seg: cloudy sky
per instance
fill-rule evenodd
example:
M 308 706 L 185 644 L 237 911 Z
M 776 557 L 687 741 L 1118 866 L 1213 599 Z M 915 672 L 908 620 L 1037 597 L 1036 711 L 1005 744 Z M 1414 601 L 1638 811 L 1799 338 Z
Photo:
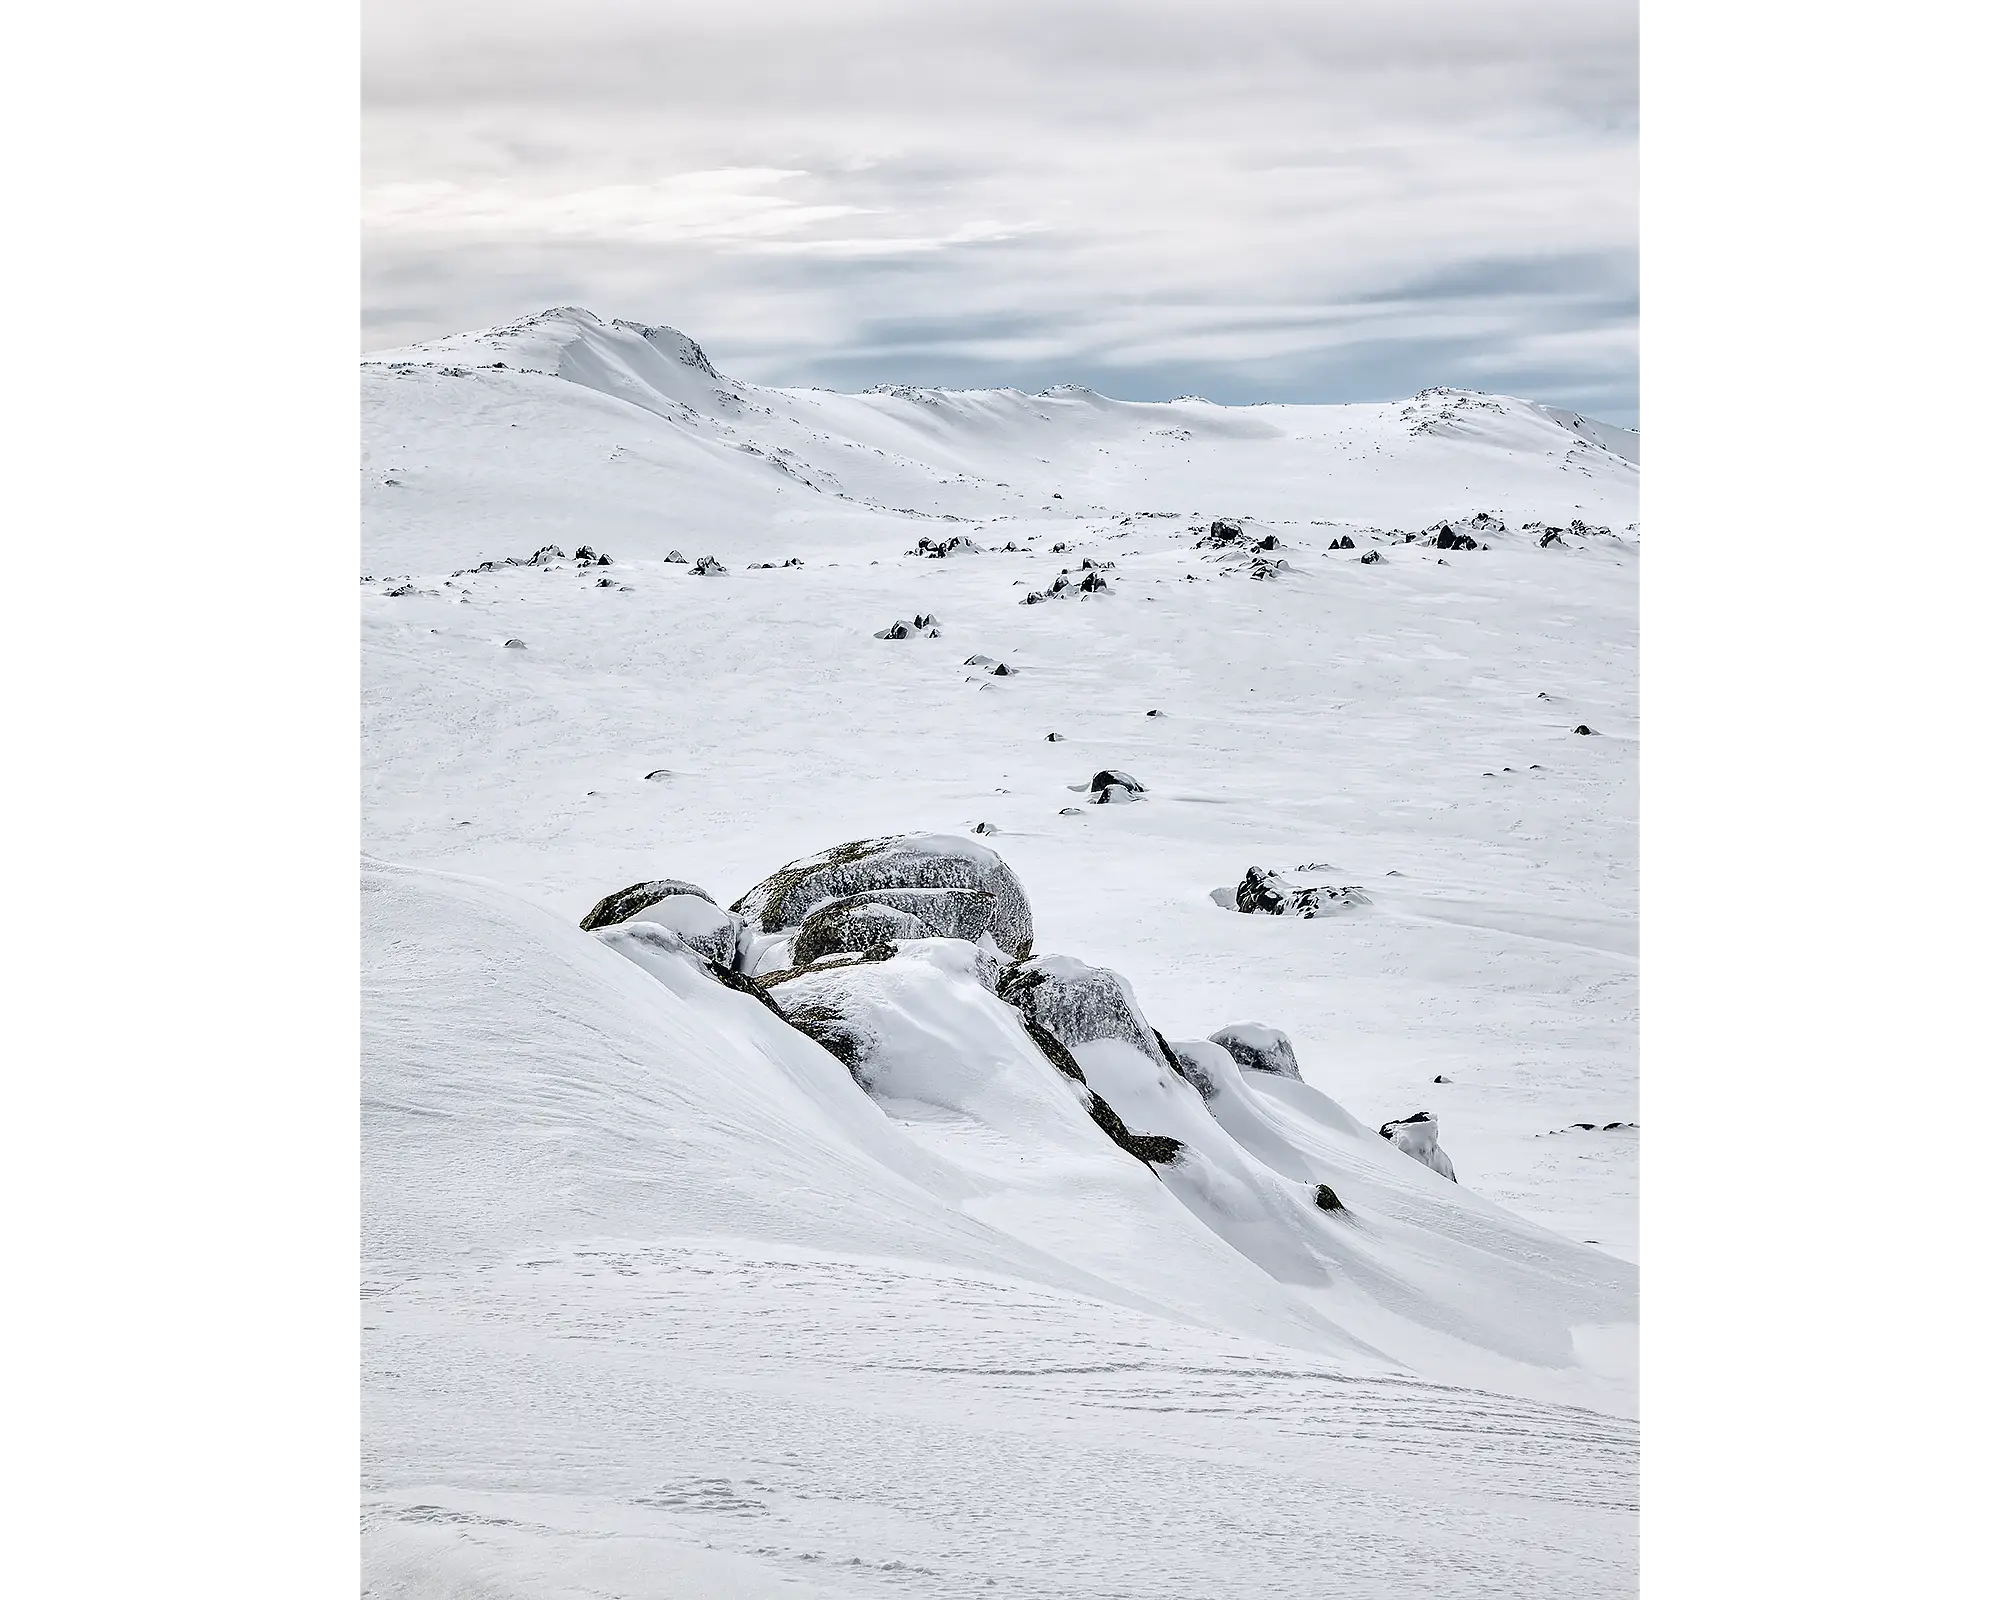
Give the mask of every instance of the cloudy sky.
M 379 349 L 563 304 L 683 329 L 725 370 L 752 381 L 854 388 L 885 381 L 959 386 L 1077 382 L 1130 399 L 1198 393 L 1226 402 L 1392 398 L 1438 382 L 1527 395 L 1637 424 L 1637 14 L 1629 0 L 1010 0 L 709 0 L 367 0 L 364 42 L 363 347 Z

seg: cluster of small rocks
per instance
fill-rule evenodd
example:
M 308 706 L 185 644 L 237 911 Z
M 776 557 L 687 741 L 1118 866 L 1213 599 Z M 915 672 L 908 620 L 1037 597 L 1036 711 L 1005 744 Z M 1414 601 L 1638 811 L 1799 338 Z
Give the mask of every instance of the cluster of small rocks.
M 938 559 L 957 555 L 982 553 L 982 547 L 965 535 L 950 535 L 940 541 L 926 535 L 920 537 L 915 548 L 906 554 L 929 559 Z
M 1299 885 L 1277 870 L 1251 865 L 1235 890 L 1234 899 L 1238 912 L 1309 919 L 1362 908 L 1372 903 L 1359 885 Z
M 941 637 L 941 629 L 935 616 L 927 613 L 918 613 L 913 620 L 907 623 L 899 619 L 874 633 L 873 637 L 886 640 L 901 640 L 919 636 L 933 638 Z
M 1068 569 L 1064 569 L 1046 590 L 1031 592 L 1018 603 L 1024 605 L 1034 605 L 1056 600 L 1087 597 L 1108 592 L 1111 585 L 1103 572 L 1113 564 L 1086 561 L 1081 569 L 1081 578 L 1073 578 Z
M 580 546 L 571 554 L 558 545 L 550 544 L 542 547 L 526 558 L 510 557 L 482 562 L 474 567 L 453 571 L 452 576 L 457 577 L 520 567 L 544 567 L 563 562 L 574 562 L 577 567 L 612 565 L 612 557 L 607 553 L 597 552 L 587 545 Z

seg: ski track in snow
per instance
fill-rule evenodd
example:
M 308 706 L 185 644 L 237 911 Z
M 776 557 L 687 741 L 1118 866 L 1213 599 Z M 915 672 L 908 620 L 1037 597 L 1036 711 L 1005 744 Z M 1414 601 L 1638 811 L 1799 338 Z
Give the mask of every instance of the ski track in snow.
M 373 1595 L 1604 1595 L 1636 1586 L 1637 439 L 1568 413 L 1458 392 L 1378 407 L 1127 406 L 1086 392 L 840 395 L 756 389 L 714 375 L 662 330 L 648 336 L 572 314 L 364 362 L 364 1577 Z M 1022 1168 L 1018 1148 L 941 1113 L 873 1103 L 836 1067 L 770 1056 L 752 1002 L 689 1000 L 574 929 L 601 895 L 663 874 L 704 885 L 721 903 L 786 862 L 843 840 L 978 824 L 1027 887 L 1036 945 L 1121 972 L 1168 1039 L 1200 1039 L 1228 1022 L 1283 1029 L 1306 1080 L 1368 1126 L 1422 1109 L 1438 1117 L 1462 1188 L 1356 1153 L 1285 1096 L 1252 1098 L 1298 1147 L 1347 1163 L 1389 1232 L 1384 1267 L 1413 1285 L 1477 1255 L 1393 1263 L 1411 1228 L 1518 1263 L 1493 1279 L 1496 1318 L 1540 1269 L 1497 1204 L 1571 1242 L 1542 1252 L 1579 1308 L 1571 1367 L 1538 1367 L 1547 1316 L 1480 1348 L 1462 1317 L 1274 1283 L 1114 1150 L 1092 1184 Z M 1315 920 L 1239 915 L 1211 900 L 1252 863 L 1362 886 L 1370 904 Z M 1227 515 L 1278 536 L 1289 570 L 1257 582 L 1194 535 Z M 1447 554 L 1390 538 L 1482 509 L 1512 530 Z M 1096 596 L 1020 605 L 1084 558 L 1116 563 Z M 611 566 L 464 567 L 588 542 Z M 1100 767 L 1135 773 L 1138 803 L 1078 807 Z M 1526 520 L 1612 527 L 1544 550 Z M 924 560 L 917 538 L 965 534 L 985 553 Z M 891 619 L 937 616 L 942 636 L 884 641 Z M 695 578 L 664 554 L 714 555 L 729 569 Z

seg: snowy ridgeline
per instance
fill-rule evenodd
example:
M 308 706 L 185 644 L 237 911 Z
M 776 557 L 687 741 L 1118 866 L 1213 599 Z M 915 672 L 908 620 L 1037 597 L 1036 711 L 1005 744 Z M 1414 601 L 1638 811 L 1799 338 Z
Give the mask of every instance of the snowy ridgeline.
M 1192 397 L 1165 403 L 1119 401 L 1070 385 L 1046 393 L 884 388 L 861 394 L 765 387 L 727 377 L 686 334 L 560 307 L 509 325 L 364 357 L 364 571 L 441 571 L 464 565 L 468 547 L 489 560 L 558 540 L 587 520 L 592 542 L 661 558 L 663 525 L 733 531 L 811 516 L 837 539 L 841 525 L 881 514 L 934 523 L 913 537 L 917 554 L 940 559 L 1009 546 L 1009 532 L 951 528 L 950 523 L 1155 513 L 1221 501 L 1279 519 L 1320 519 L 1334 506 L 1357 527 L 1414 537 L 1448 519 L 1461 537 L 1481 537 L 1480 512 L 1538 537 L 1604 528 L 1629 533 L 1637 517 L 1638 435 L 1525 400 L 1446 389 L 1384 404 L 1219 406 Z M 486 435 L 478 454 L 456 459 L 445 445 L 469 428 Z

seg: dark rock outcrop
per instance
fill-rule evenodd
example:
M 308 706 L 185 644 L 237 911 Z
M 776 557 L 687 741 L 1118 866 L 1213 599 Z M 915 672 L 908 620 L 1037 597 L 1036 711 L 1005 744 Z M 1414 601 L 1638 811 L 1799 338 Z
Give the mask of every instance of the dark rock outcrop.
M 871 889 L 822 904 L 807 916 L 792 944 L 792 959 L 797 966 L 807 965 L 830 953 L 865 950 L 885 939 L 954 938 L 976 943 L 990 928 L 997 904 L 994 894 L 981 890 L 948 888 L 922 889 Z
M 1226 1050 L 1242 1069 L 1259 1071 L 1303 1081 L 1290 1038 L 1283 1031 L 1258 1023 L 1239 1023 L 1229 1025 L 1211 1034 L 1210 1041 Z
M 1026 895 L 1016 875 L 994 851 L 972 841 L 945 835 L 906 835 L 851 842 L 787 865 L 745 893 L 732 908 L 763 932 L 772 933 L 800 927 L 814 911 L 831 902 L 871 892 L 903 890 L 972 890 L 991 896 L 992 910 L 983 928 L 1007 960 L 1027 955 L 1032 946 L 1032 919 Z
M 1237 888 L 1235 899 L 1237 911 L 1246 913 L 1311 918 L 1368 905 L 1368 898 L 1359 886 L 1296 885 L 1277 871 L 1252 865 Z
M 586 932 L 631 920 L 647 907 L 670 896 L 692 896 L 714 904 L 712 896 L 698 886 L 681 880 L 661 879 L 637 883 L 601 899 L 579 924 Z
M 1140 1011 L 1135 997 L 1120 974 L 1064 956 L 1038 956 L 1019 962 L 1004 971 L 999 981 L 998 996 L 1070 1049 L 1105 1038 L 1121 1039 L 1167 1070 L 1179 1071 L 1172 1055 Z

